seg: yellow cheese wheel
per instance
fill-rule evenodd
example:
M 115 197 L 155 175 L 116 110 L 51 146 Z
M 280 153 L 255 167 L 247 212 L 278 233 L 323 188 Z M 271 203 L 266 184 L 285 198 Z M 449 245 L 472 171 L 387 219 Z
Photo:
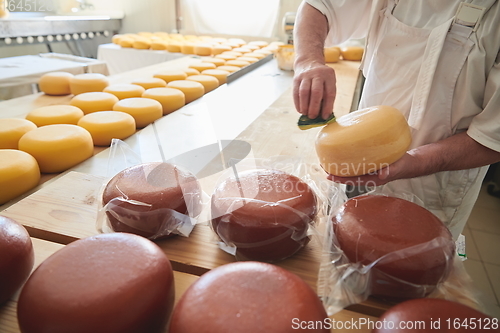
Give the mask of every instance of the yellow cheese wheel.
M 150 47 L 153 50 L 167 50 L 168 43 L 166 41 L 160 40 L 156 40 L 158 41 L 152 41 Z
M 325 63 L 335 63 L 339 61 L 340 59 L 340 48 L 338 47 L 325 47 L 324 50 Z
M 134 134 L 136 130 L 136 125 L 134 117 L 127 113 L 119 111 L 100 111 L 85 115 L 79 120 L 78 125 L 86 129 L 91 134 L 94 145 L 99 146 L 109 146 L 113 138 L 122 140 Z
M 151 43 L 148 39 L 140 38 L 142 39 L 138 39 L 133 42 L 132 47 L 135 49 L 149 49 L 151 45 Z
M 202 62 L 209 63 L 213 63 L 217 66 L 221 66 L 226 64 L 224 63 L 227 62 L 223 59 L 211 57 L 205 57 L 207 58 L 202 58 Z
M 222 70 L 229 71 L 227 72 L 233 73 L 241 69 L 242 68 L 235 66 L 231 66 L 225 65 L 223 66 L 218 66 L 217 69 Z
M 163 115 L 166 115 L 177 110 L 185 105 L 186 103 L 185 95 L 181 90 L 167 87 L 162 88 L 155 88 L 149 89 L 145 91 L 142 97 L 145 98 L 149 98 L 158 101 L 162 105 Z
M 36 124 L 28 120 L 19 118 L 0 118 L 0 149 L 18 149 L 18 143 L 21 137 L 26 133 L 37 128 Z
M 166 87 L 167 83 L 163 80 L 159 78 L 153 78 L 155 77 L 151 78 L 145 78 L 135 79 L 132 83 L 132 84 L 138 85 L 142 87 L 147 90 L 147 89 L 161 87 Z
M 160 72 L 153 75 L 155 78 L 159 78 L 163 80 L 167 83 L 176 80 L 183 80 L 187 78 L 187 74 L 184 71 L 180 70 L 165 70 Z
M 37 161 L 42 173 L 55 173 L 64 171 L 91 157 L 94 150 L 92 138 L 89 132 L 80 126 L 68 124 L 56 124 L 40 127 L 23 135 L 19 142 L 19 149 L 31 154 Z
M 216 69 L 207 69 L 209 70 L 205 70 L 200 74 L 206 75 L 210 75 L 214 77 L 219 81 L 219 85 L 221 85 L 227 82 L 227 76 L 231 73 L 229 72 L 224 70 Z
M 195 54 L 194 47 L 194 43 L 188 42 L 186 42 L 181 45 L 181 53 L 186 54 Z
M 405 118 L 399 110 L 389 106 L 376 106 L 355 111 L 338 118 L 335 122 L 329 124 L 322 128 L 316 139 L 316 151 L 321 165 L 326 172 L 333 175 L 345 177 L 357 176 L 376 171 L 396 161 L 405 154 L 411 143 L 411 136 L 410 129 Z
M 236 47 L 238 48 L 233 48 L 232 51 L 234 52 L 238 52 L 242 54 L 250 53 L 254 50 L 253 49 L 245 47 Z
M 186 74 L 188 77 L 192 75 L 199 75 L 200 73 L 201 72 L 194 68 L 187 68 L 183 70 Z
M 172 81 L 167 84 L 167 87 L 174 88 L 179 90 L 183 92 L 185 97 L 185 103 L 187 104 L 203 96 L 205 92 L 205 88 L 201 83 L 193 81 L 187 80 L 178 80 L 176 81 Z
M 215 57 L 215 58 L 222 59 L 226 61 L 230 60 L 234 60 L 238 57 L 236 56 L 231 54 L 227 54 L 221 53 L 223 54 L 217 54 Z
M 111 39 L 112 43 L 116 44 L 118 45 L 121 38 L 125 37 L 124 36 L 123 34 L 117 34 L 113 35 Z
M 39 89 L 43 92 L 48 95 L 53 95 L 57 96 L 62 95 L 67 95 L 71 94 L 70 85 L 70 81 L 74 76 L 73 74 L 65 72 L 50 72 L 52 73 L 47 73 L 41 76 L 38 83 Z
M 76 125 L 79 119 L 84 116 L 83 111 L 79 108 L 75 106 L 69 105 L 51 105 L 33 109 L 26 117 L 26 119 L 31 121 L 37 125 L 38 127 L 55 124 L 72 124 Z
M 236 44 L 234 45 L 242 46 L 246 44 L 246 41 L 240 38 L 230 38 L 226 41 L 229 43 Z
M 267 49 L 258 49 L 260 50 L 256 50 L 251 53 L 254 54 L 258 54 L 269 55 L 274 53 L 271 50 Z
M 252 50 L 252 52 L 256 50 L 259 50 L 260 48 L 259 46 L 251 44 L 248 44 L 244 45 L 241 47 Z
M 194 76 L 190 76 L 185 80 L 190 80 L 201 83 L 204 87 L 205 94 L 215 89 L 219 86 L 219 81 L 216 77 L 209 75 L 192 75 Z
M 228 66 L 234 66 L 242 68 L 243 67 L 250 65 L 250 62 L 241 60 L 230 60 L 226 62 L 227 67 Z
M 203 70 L 210 69 L 214 69 L 217 67 L 214 63 L 206 62 L 199 62 L 201 63 L 197 63 L 189 65 L 189 68 L 193 68 L 197 70 L 201 73 Z
M 0 7 L 0 18 L 5 18 L 9 17 L 10 13 L 10 11 L 8 9 L 6 4 L 1 6 Z
M 118 40 L 118 43 L 121 47 L 126 48 L 131 48 L 133 47 L 134 39 L 129 37 L 124 37 L 126 36 L 122 37 Z
M 179 53 L 181 52 L 181 48 L 182 44 L 179 42 L 170 42 L 172 43 L 168 43 L 167 47 L 167 51 L 170 52 L 175 53 Z
M 269 45 L 269 43 L 265 41 L 252 41 L 247 43 L 249 44 L 247 45 L 254 45 L 260 47 L 258 48 L 262 48 L 265 47 Z
M 238 57 L 236 60 L 249 62 L 250 63 L 254 63 L 258 61 L 259 61 L 259 59 L 255 57 L 243 56 L 242 57 Z
M 261 53 L 256 52 L 252 52 L 250 53 L 246 53 L 245 56 L 248 57 L 252 57 L 260 59 L 258 60 L 265 58 L 266 55 Z
M 200 44 L 195 44 L 194 49 L 194 54 L 201 56 L 210 56 L 212 53 L 212 47 L 210 44 L 204 43 L 198 43 Z
M 343 60 L 358 61 L 362 60 L 364 49 L 363 47 L 355 46 L 347 46 L 349 47 L 344 47 L 340 49 L 342 57 Z
M 232 50 L 232 47 L 228 45 L 217 45 L 213 47 L 212 52 L 213 55 L 217 55 L 223 53 L 223 52 Z
M 138 128 L 142 128 L 148 125 L 158 119 L 162 117 L 163 111 L 162 104 L 156 100 L 149 98 L 144 98 L 141 97 L 137 98 L 129 98 L 121 100 L 114 105 L 113 110 L 118 111 L 124 112 L 129 114 L 135 119 L 136 127 Z
M 105 92 L 110 93 L 114 95 L 119 99 L 131 98 L 136 97 L 141 97 L 145 90 L 143 87 L 133 84 L 115 84 L 113 85 L 108 86 L 102 91 Z
M 0 149 L 0 205 L 1 205 L 11 200 L 28 191 L 38 185 L 40 178 L 40 170 L 37 162 L 35 158 L 29 154 L 23 151 L 10 149 Z
M 107 77 L 105 75 L 98 73 L 87 73 L 81 74 L 76 75 L 70 79 L 70 89 L 72 94 L 76 95 L 81 94 L 87 92 L 102 92 L 109 84 Z
M 87 93 L 83 93 L 73 97 L 70 102 L 70 104 L 79 108 L 86 114 L 99 111 L 107 111 L 112 110 L 114 104 L 119 101 L 118 97 L 110 93 L 104 92 L 89 92 Z
M 222 53 L 224 55 L 228 55 L 232 56 L 231 55 L 236 57 L 240 57 L 244 55 L 245 54 L 241 52 L 231 51 L 227 51 Z M 232 60 L 234 59 L 229 59 Z

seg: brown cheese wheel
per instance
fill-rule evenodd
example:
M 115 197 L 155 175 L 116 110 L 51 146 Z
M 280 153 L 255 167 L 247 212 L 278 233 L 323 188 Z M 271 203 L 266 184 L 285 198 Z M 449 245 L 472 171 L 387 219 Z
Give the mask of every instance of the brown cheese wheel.
M 362 195 L 348 200 L 333 218 L 333 226 L 336 239 L 340 248 L 351 262 L 358 262 L 366 266 L 385 256 L 372 267 L 371 294 L 377 296 L 388 298 L 401 299 L 420 297 L 424 297 L 433 290 L 435 286 L 445 278 L 451 268 L 454 252 L 454 243 L 450 232 L 438 218 L 426 209 L 412 202 L 398 198 L 379 195 Z M 420 249 L 407 249 L 413 246 L 417 246 L 428 243 Z
M 12 219 L 6 217 L 0 216 L 0 305 L 10 299 L 26 280 L 31 272 L 34 264 L 34 252 L 30 236 L 24 227 Z
M 490 332 L 500 332 L 499 321 L 481 312 L 462 304 L 443 299 L 421 298 L 403 302 L 394 306 L 385 312 L 374 326 L 373 333 L 392 333 L 415 332 L 425 333 L 442 332 L 475 332 L 479 331 Z
M 188 171 L 169 163 L 152 162 L 134 166 L 121 171 L 108 182 L 103 193 L 103 204 L 107 205 L 105 210 L 114 231 L 134 233 L 148 238 L 155 239 L 169 236 L 171 232 L 176 230 L 177 223 L 184 223 L 187 215 L 197 216 L 201 209 L 201 189 L 195 176 Z
M 307 184 L 297 177 L 279 170 L 263 169 L 241 172 L 237 178 L 233 176 L 227 179 L 216 188 L 212 196 L 211 204 L 212 210 L 212 228 L 226 244 L 233 244 L 236 248 L 236 257 L 243 260 L 274 261 L 286 258 L 294 254 L 308 243 L 309 239 L 307 235 L 308 227 L 313 221 L 317 213 L 317 200 L 315 194 Z
M 203 275 L 184 293 L 174 309 L 169 330 L 170 333 L 193 333 L 206 332 L 229 333 L 247 333 L 264 332 L 281 333 L 294 331 L 292 327 L 294 320 L 298 322 L 326 322 L 328 317 L 323 306 L 315 292 L 302 280 L 294 274 L 275 265 L 258 262 L 239 262 L 224 265 L 214 269 Z M 329 332 L 328 329 L 308 330 L 308 332 Z
M 55 253 L 43 262 L 33 273 L 24 286 L 18 301 L 18 320 L 22 333 L 41 332 L 63 332 L 82 333 L 163 332 L 172 310 L 175 293 L 172 268 L 168 259 L 159 247 L 145 238 L 125 233 L 112 233 L 98 235 L 75 241 Z

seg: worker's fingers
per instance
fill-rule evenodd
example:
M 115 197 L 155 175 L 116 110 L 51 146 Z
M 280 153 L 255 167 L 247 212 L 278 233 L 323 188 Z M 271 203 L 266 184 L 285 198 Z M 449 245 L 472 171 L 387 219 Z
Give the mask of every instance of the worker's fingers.
M 333 78 L 330 79 L 325 81 L 324 88 L 322 104 L 322 111 L 321 115 L 323 119 L 327 119 L 331 114 L 333 111 L 334 103 L 336 95 L 336 82 L 335 73 L 333 73 Z
M 309 104 L 307 114 L 310 119 L 315 119 L 320 113 L 323 99 L 324 87 L 324 81 L 320 78 L 314 78 L 311 85 L 310 92 Z
M 300 83 L 298 95 L 299 97 L 299 105 L 298 110 L 301 114 L 306 115 L 308 115 L 309 104 L 310 102 L 310 98 L 311 80 L 302 80 Z

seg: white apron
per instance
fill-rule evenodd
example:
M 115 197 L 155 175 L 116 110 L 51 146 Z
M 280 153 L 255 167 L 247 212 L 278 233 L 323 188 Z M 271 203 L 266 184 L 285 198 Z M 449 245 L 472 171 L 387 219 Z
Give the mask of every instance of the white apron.
M 473 32 L 473 27 L 462 25 L 450 18 L 432 30 L 408 26 L 397 20 L 392 13 L 396 4 L 394 0 L 389 0 L 388 6 L 379 12 L 380 18 L 372 21 L 372 26 L 368 38 L 367 53 L 362 65 L 363 72 L 367 78 L 359 108 L 376 105 L 390 105 L 396 107 L 405 115 L 412 130 L 412 148 L 440 140 L 453 135 L 451 121 L 453 93 L 458 76 L 474 43 L 469 37 Z M 441 219 L 450 230 L 455 240 L 459 236 L 463 229 L 477 198 L 487 167 L 465 170 L 442 172 L 417 178 L 397 180 L 377 188 L 377 192 L 410 198 L 405 195 L 410 193 L 417 197 L 415 201 L 423 205 Z M 478 0 L 473 3 L 488 9 L 494 1 L 490 0 Z M 408 84 L 400 84 L 403 77 Z

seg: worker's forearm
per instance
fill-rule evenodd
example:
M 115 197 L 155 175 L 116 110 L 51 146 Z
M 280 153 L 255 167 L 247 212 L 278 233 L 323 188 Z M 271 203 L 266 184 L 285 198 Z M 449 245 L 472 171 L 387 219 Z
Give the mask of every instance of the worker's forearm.
M 325 16 L 319 11 L 304 1 L 300 7 L 297 15 L 294 30 L 294 44 L 296 59 L 296 63 L 315 62 L 324 63 L 324 44 L 328 31 L 328 22 Z

